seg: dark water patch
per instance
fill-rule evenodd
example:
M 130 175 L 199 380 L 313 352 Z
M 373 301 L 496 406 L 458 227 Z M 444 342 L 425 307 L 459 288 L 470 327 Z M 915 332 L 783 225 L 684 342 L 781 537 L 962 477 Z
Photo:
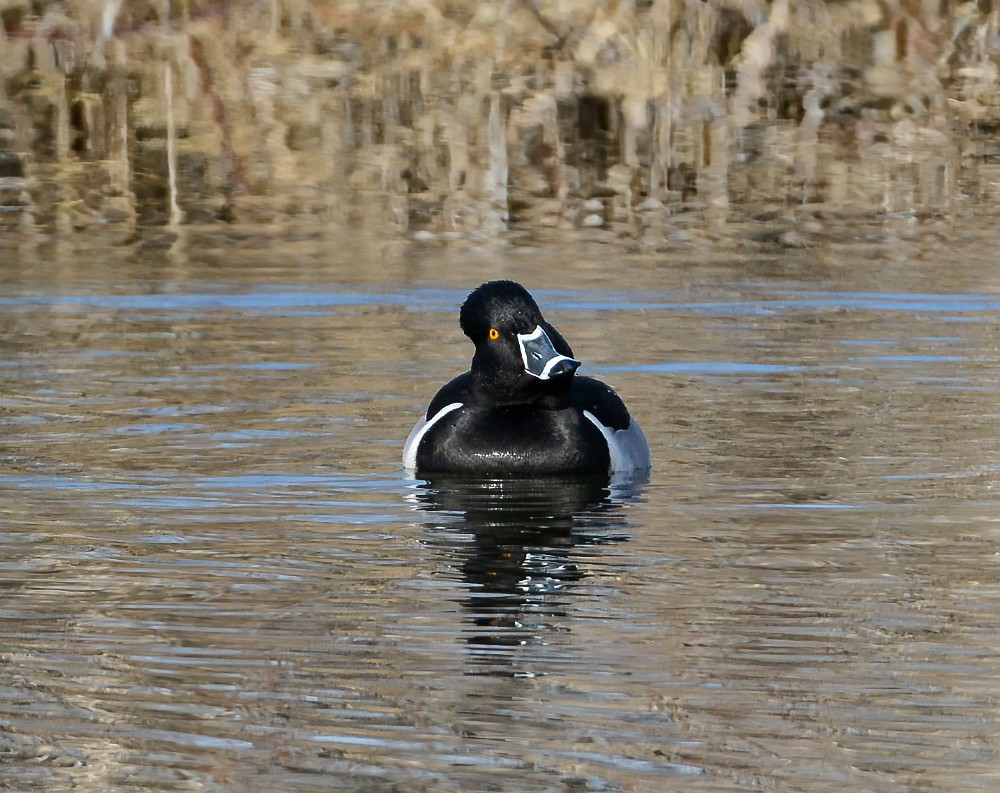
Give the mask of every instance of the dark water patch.
M 776 364 L 762 364 L 738 362 L 720 362 L 667 363 L 593 367 L 592 371 L 597 374 L 619 372 L 673 373 L 719 375 L 774 374 L 788 372 L 802 372 L 807 367 Z

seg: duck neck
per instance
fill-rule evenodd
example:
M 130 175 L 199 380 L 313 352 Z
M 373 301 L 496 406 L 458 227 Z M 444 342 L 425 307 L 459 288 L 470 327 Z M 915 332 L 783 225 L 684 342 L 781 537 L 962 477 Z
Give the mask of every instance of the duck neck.
M 562 409 L 569 406 L 569 388 L 572 378 L 543 381 L 525 377 L 512 382 L 489 376 L 481 372 L 473 370 L 471 387 L 481 397 L 483 402 L 507 407 L 518 405 L 538 407 L 545 409 Z

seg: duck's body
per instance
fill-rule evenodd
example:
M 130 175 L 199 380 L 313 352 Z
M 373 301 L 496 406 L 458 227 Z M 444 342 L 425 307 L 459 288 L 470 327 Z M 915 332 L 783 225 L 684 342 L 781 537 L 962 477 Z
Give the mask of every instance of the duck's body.
M 489 476 L 570 474 L 611 475 L 650 468 L 648 442 L 616 392 L 598 380 L 574 375 L 580 363 L 572 357 L 572 350 L 555 329 L 545 321 L 528 291 L 512 281 L 493 281 L 475 289 L 461 309 L 461 327 L 477 346 L 471 369 L 442 387 L 410 434 L 404 447 L 403 461 L 406 468 L 422 473 L 453 473 Z

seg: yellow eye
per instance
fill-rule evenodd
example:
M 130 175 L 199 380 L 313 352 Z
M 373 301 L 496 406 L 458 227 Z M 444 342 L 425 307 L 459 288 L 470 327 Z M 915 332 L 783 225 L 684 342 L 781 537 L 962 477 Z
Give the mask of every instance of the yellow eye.
M 495 341 L 499 339 L 500 335 L 499 331 L 495 328 L 490 328 L 488 334 L 490 341 Z

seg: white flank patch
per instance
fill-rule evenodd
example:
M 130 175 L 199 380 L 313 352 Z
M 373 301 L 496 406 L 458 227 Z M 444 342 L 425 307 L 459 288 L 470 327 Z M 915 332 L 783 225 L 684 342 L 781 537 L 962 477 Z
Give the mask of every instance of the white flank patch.
M 610 460 L 610 473 L 628 472 L 640 469 L 648 469 L 651 465 L 648 443 L 638 423 L 633 419 L 626 430 L 613 430 L 603 425 L 597 417 L 589 411 L 584 410 L 583 415 L 600 430 L 608 445 Z
M 429 420 L 423 417 L 417 422 L 411 431 L 404 445 L 402 462 L 404 467 L 411 472 L 416 470 L 417 451 L 422 438 L 439 420 L 452 411 L 462 407 L 464 403 L 450 403 L 440 410 Z

